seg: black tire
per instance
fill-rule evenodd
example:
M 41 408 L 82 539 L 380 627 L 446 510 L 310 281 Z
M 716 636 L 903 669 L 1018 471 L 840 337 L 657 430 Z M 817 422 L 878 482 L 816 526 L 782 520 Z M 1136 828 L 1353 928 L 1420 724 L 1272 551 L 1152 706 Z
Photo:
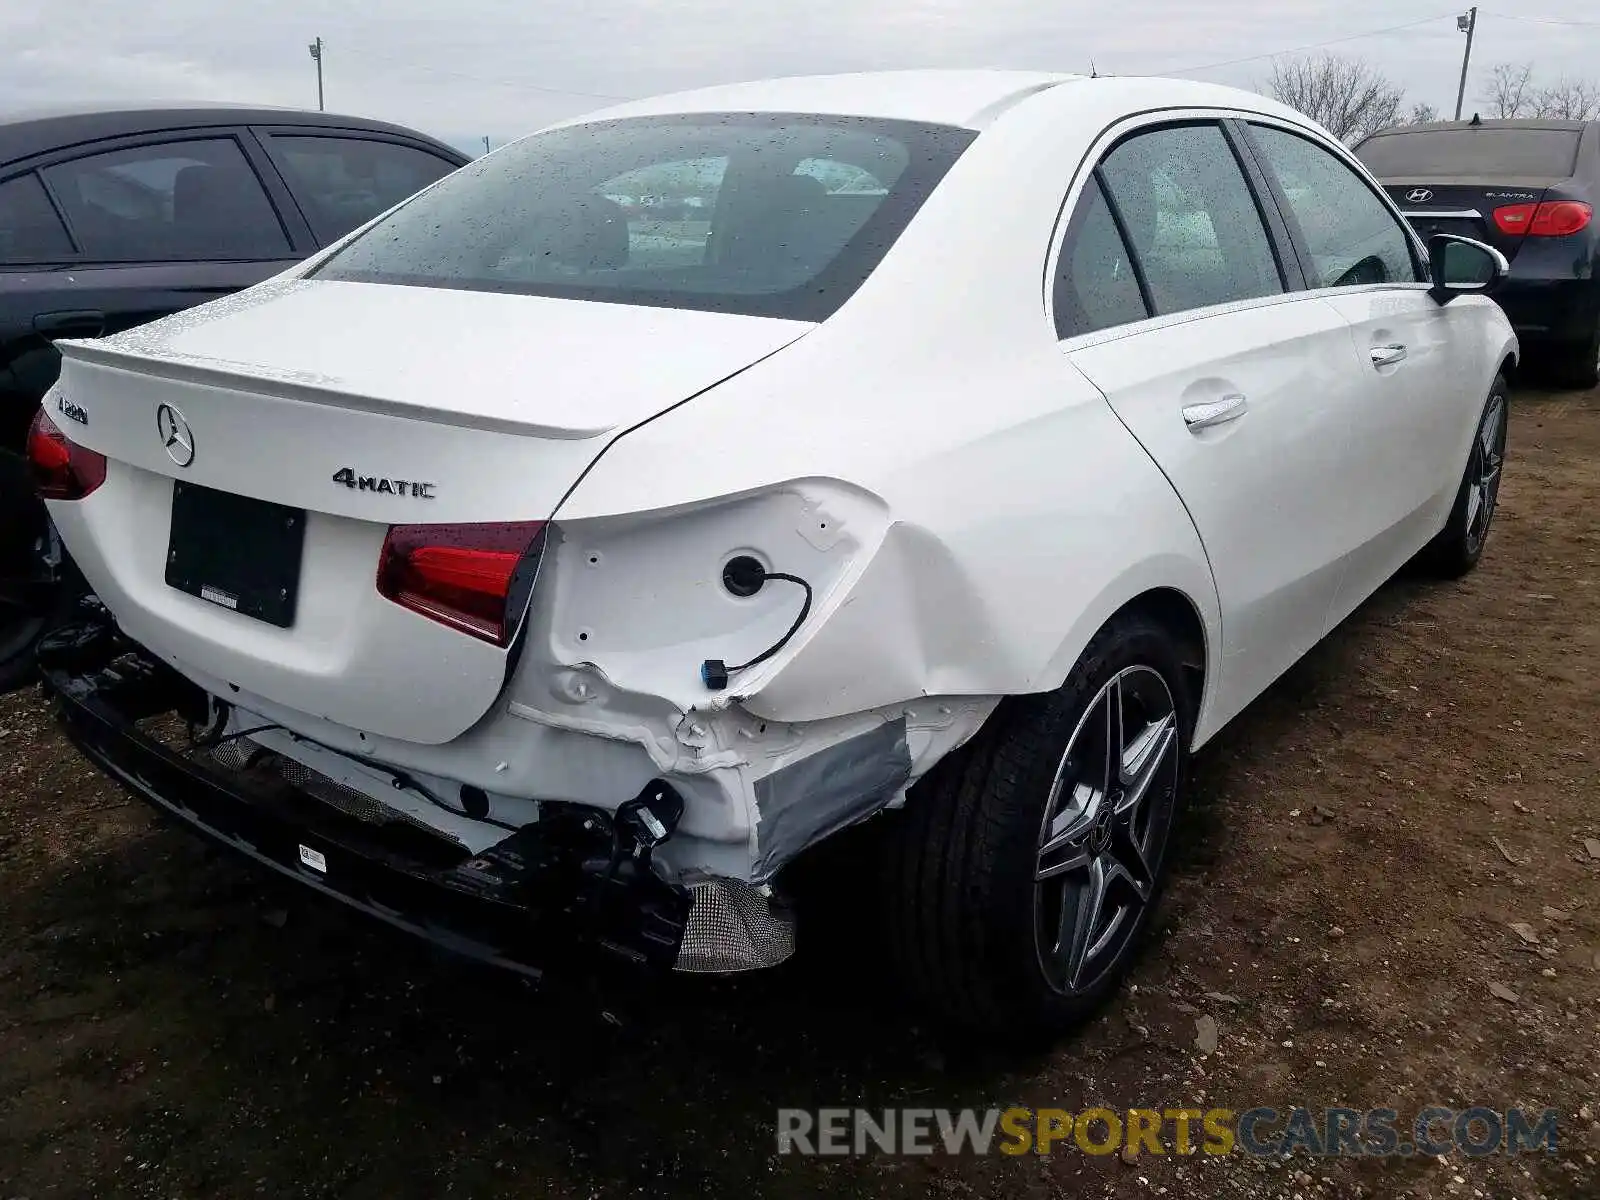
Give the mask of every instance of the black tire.
M 34 493 L 25 459 L 9 450 L 0 450 L 0 574 L 13 578 L 29 576 L 34 573 L 39 539 L 45 532 L 47 519 L 43 506 Z M 0 599 L 0 695 L 24 685 L 32 679 L 34 649 L 47 624 L 47 617 L 28 615 L 10 607 Z
M 1503 375 L 1496 376 L 1484 405 L 1450 515 L 1442 531 L 1427 545 L 1419 559 L 1426 570 L 1442 578 L 1460 578 L 1476 567 L 1485 549 L 1497 507 L 1501 474 L 1503 470 L 1510 407 L 1508 386 Z M 1486 426 L 1497 412 L 1497 429 L 1486 438 Z
M 0 620 L 0 696 L 17 690 L 33 682 L 36 676 L 36 651 L 44 636 L 71 616 L 82 598 L 89 594 L 87 587 L 73 565 L 68 562 L 51 610 L 42 616 L 22 622 Z
M 1600 321 L 1596 321 L 1596 326 L 1588 339 L 1574 344 L 1559 345 L 1552 350 L 1549 372 L 1553 383 L 1564 389 L 1585 390 L 1600 386 Z
M 936 1015 L 955 1025 L 1031 1044 L 1059 1034 L 1091 1015 L 1119 986 L 1138 948 L 1166 880 L 1172 830 L 1181 810 L 1195 711 L 1179 642 L 1155 620 L 1136 611 L 1116 616 L 1095 637 L 1057 691 L 1006 700 L 970 744 L 940 763 L 915 789 L 884 847 L 888 939 L 899 973 Z M 1085 781 L 1100 771 L 1075 734 L 1101 715 L 1101 698 L 1113 679 L 1139 691 L 1135 705 L 1153 715 L 1161 703 L 1155 678 L 1163 685 L 1171 706 L 1170 765 L 1163 757 L 1160 778 L 1149 777 L 1146 843 L 1149 894 L 1119 923 L 1115 937 L 1074 982 L 1064 979 L 1065 964 L 1048 946 L 1050 929 L 1065 930 L 1078 906 L 1045 907 L 1047 887 L 1071 888 L 1072 869 L 1039 884 L 1047 814 L 1058 766 L 1068 770 L 1066 752 L 1074 747 L 1072 770 Z M 1079 819 L 1089 848 L 1100 835 L 1100 819 Z M 1132 875 L 1117 885 L 1132 903 Z M 1112 831 L 1109 845 L 1123 844 L 1123 835 Z

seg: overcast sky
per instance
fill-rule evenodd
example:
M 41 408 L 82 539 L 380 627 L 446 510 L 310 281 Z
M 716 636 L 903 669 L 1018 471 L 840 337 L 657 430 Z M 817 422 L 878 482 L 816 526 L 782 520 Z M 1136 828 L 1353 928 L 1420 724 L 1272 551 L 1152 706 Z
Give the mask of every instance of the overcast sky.
M 1102 73 L 1183 75 L 1248 86 L 1265 78 L 1272 54 L 1347 37 L 1327 49 L 1367 58 L 1407 87 L 1408 97 L 1452 109 L 1463 41 L 1450 10 L 1427 0 L 1309 0 L 1276 7 L 1236 0 L 1196 4 L 1167 0 L 1073 6 L 1036 0 L 801 0 L 782 4 L 705 0 L 287 0 L 0 0 L 0 110 L 56 101 L 198 98 L 315 107 L 315 72 L 306 44 L 318 34 L 324 39 L 327 108 L 406 123 L 469 148 L 486 134 L 497 144 L 549 121 L 632 96 L 767 75 L 918 66 L 996 66 L 1087 71 L 1092 60 Z M 1600 9 L 1590 0 L 1500 0 L 1502 9 L 1480 9 L 1466 111 L 1470 111 L 1489 67 L 1499 61 L 1533 62 L 1540 78 L 1600 73 Z

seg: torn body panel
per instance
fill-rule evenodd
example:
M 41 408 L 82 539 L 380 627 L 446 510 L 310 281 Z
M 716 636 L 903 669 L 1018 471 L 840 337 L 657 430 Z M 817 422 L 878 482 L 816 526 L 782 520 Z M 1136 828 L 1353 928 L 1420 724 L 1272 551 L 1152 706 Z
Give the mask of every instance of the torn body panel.
M 540 802 L 559 801 L 611 812 L 654 780 L 668 781 L 684 799 L 685 810 L 672 839 L 659 848 L 656 859 L 673 877 L 688 882 L 713 875 L 754 883 L 768 881 L 804 850 L 842 827 L 899 802 L 908 786 L 979 729 L 999 697 L 942 697 L 822 721 L 790 723 L 761 720 L 737 704 L 685 713 L 654 699 L 607 690 L 603 704 L 583 719 L 517 699 L 447 746 L 425 746 L 363 733 L 239 692 L 181 662 L 170 665 L 231 708 L 226 733 L 256 730 L 251 741 L 435 830 L 476 853 L 505 840 L 507 829 L 538 821 Z M 475 819 L 464 802 L 464 789 L 480 793 L 486 819 Z

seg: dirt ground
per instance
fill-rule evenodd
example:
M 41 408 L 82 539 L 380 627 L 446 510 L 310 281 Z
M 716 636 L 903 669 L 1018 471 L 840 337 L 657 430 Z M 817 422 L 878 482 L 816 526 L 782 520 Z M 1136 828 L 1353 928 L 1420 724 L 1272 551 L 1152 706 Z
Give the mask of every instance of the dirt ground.
M 785 969 L 744 980 L 596 989 L 574 982 L 530 985 L 442 959 L 205 849 L 105 783 L 61 741 L 32 693 L 0 702 L 0 1198 L 60 1196 L 800 1196 L 1437 1197 L 1600 1197 L 1600 862 L 1584 844 L 1600 837 L 1600 395 L 1522 393 L 1515 404 L 1501 513 L 1483 567 L 1459 585 L 1401 579 L 1385 589 L 1198 758 L 1196 795 L 1164 918 L 1130 985 L 1099 1019 L 1044 1058 L 995 1055 L 942 1041 L 874 974 L 869 947 L 808 943 Z M 778 1106 L 1087 1106 L 1211 1107 L 1555 1107 L 1561 1114 L 1558 1154 L 1387 1160 L 1044 1156 L 808 1158 L 775 1154 Z M 1220 1030 L 1214 1054 L 1196 1048 L 1197 1021 L 1209 1016 Z

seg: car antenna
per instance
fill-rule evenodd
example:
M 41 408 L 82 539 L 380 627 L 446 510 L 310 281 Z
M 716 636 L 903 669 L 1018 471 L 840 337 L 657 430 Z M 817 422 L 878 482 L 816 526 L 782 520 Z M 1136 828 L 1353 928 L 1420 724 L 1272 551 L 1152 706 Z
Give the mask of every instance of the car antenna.
M 1469 124 L 1472 127 L 1481 127 L 1482 123 L 1481 116 L 1478 112 L 1474 112 L 1473 116 Z

